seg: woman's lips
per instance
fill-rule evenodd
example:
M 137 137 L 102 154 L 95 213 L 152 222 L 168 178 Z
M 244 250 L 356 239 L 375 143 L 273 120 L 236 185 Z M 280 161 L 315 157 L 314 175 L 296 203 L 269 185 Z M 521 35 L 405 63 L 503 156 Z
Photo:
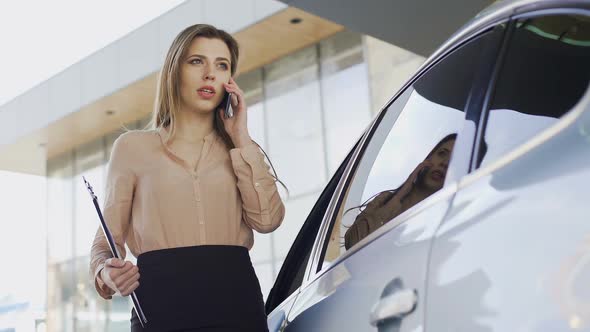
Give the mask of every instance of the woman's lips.
M 444 174 L 441 172 L 437 170 L 436 170 L 432 172 L 430 178 L 438 182 L 443 181 L 444 179 Z
M 214 97 L 215 96 L 215 92 L 211 90 L 205 89 L 198 89 L 197 92 L 199 96 L 205 99 L 210 99 Z

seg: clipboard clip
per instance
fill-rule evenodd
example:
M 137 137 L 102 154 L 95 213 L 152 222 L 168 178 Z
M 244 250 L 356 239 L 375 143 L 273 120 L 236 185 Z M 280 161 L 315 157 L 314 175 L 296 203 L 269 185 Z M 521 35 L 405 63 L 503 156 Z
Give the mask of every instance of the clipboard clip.
M 88 182 L 84 176 L 82 176 L 83 180 L 92 199 L 97 199 L 97 197 L 94 192 L 92 187 L 89 182 Z

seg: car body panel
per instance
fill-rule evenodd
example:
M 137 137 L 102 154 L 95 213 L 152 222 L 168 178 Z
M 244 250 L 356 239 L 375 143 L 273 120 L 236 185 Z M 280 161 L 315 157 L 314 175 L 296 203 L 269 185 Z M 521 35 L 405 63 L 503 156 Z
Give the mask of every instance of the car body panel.
M 363 135 L 346 166 L 323 217 L 301 287 L 269 315 L 269 324 L 287 331 L 503 331 L 552 331 L 590 329 L 590 283 L 584 282 L 590 275 L 590 210 L 585 187 L 590 186 L 590 95 L 586 95 L 575 108 L 551 126 L 493 163 L 468 174 L 469 168 L 461 165 L 462 170 L 446 181 L 444 188 L 398 218 L 396 222 L 379 229 L 359 246 L 346 253 L 327 268 L 320 266 L 323 242 L 340 199 L 354 172 L 358 159 L 387 108 L 417 79 L 444 57 L 480 33 L 515 16 L 527 15 L 531 12 L 550 12 L 556 8 L 590 8 L 590 1 L 521 0 L 497 3 L 481 13 L 455 34 L 432 55 L 406 84 L 389 100 Z M 394 323 L 389 322 L 377 329 L 369 324 L 370 308 L 378 302 L 387 286 L 399 277 L 405 288 L 417 290 L 418 303 L 414 312 Z M 460 151 L 471 151 L 471 144 L 477 143 L 477 128 L 467 121 L 465 131 L 476 141 L 463 140 Z M 462 155 L 462 164 L 470 158 Z
M 395 279 L 402 280 L 404 289 L 417 290 L 418 300 L 417 308 L 403 320 L 400 331 L 421 331 L 424 318 L 424 285 L 427 273 L 427 264 L 431 241 L 438 224 L 436 220 L 442 221 L 453 195 L 445 194 L 436 204 L 411 217 L 411 222 L 400 224 L 347 259 L 336 264 L 318 279 L 303 290 L 289 315 L 286 331 L 375 331 L 370 322 L 371 308 L 379 302 L 387 285 Z M 379 328 L 387 330 L 396 325 L 395 321 L 386 322 Z
M 590 330 L 590 207 L 588 199 L 590 180 L 590 90 L 586 97 L 572 113 L 544 133 L 534 142 L 507 157 L 511 162 L 500 161 L 493 170 L 476 171 L 456 195 L 446 220 L 438 231 L 431 258 L 427 305 L 428 316 L 426 325 L 434 330 L 457 331 L 561 331 Z

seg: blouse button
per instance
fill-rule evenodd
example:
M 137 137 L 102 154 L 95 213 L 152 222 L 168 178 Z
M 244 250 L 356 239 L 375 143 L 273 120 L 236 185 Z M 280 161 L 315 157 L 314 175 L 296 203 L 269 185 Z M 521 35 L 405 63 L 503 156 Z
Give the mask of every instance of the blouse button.
M 255 184 L 256 187 L 260 187 L 260 185 L 257 181 Z

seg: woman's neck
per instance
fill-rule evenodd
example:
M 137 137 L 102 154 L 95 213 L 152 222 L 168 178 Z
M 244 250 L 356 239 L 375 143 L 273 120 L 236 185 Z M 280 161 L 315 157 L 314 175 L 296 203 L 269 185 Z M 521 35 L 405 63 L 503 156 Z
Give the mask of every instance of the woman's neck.
M 175 131 L 175 138 L 189 142 L 198 142 L 202 141 L 204 137 L 210 134 L 214 130 L 213 121 L 214 112 L 207 113 L 203 113 L 192 111 L 184 111 L 182 110 L 178 112 Z

